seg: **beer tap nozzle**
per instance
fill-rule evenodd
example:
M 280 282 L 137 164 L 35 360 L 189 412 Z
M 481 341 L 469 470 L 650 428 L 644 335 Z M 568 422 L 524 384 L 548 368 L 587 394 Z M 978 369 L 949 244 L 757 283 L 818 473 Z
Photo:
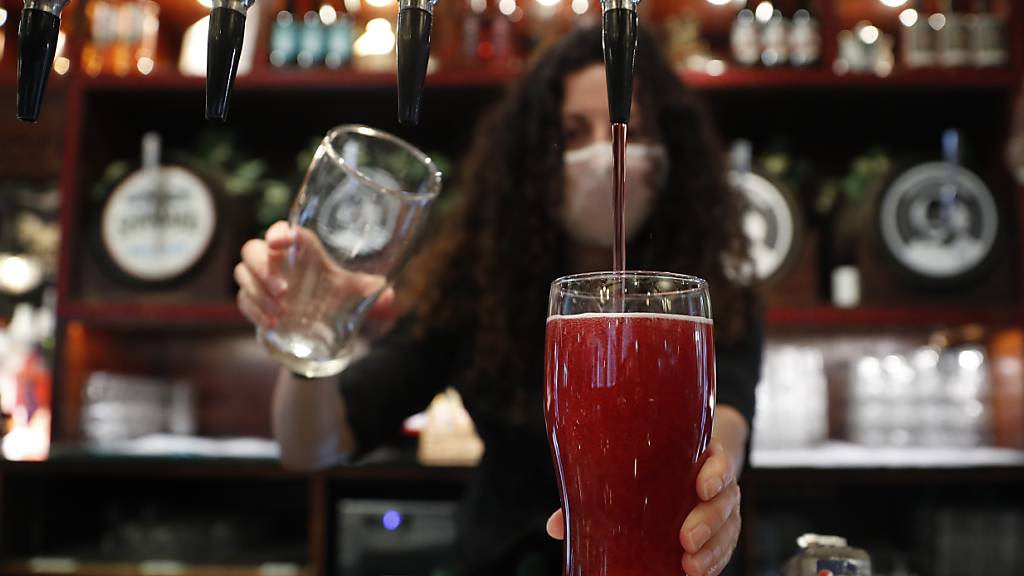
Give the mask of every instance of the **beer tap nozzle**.
M 401 124 L 416 125 L 419 119 L 422 95 L 430 53 L 433 8 L 438 0 L 400 0 L 397 28 L 398 119 Z
M 637 8 L 640 0 L 602 0 L 603 19 L 602 24 L 604 54 L 606 69 L 610 116 L 613 124 L 628 124 L 631 112 L 633 88 L 633 78 L 638 36 L 638 23 Z
M 246 13 L 255 0 L 214 0 L 210 18 L 208 38 L 206 100 L 206 118 L 210 120 L 226 121 L 231 94 L 236 76 L 242 49 L 246 17 Z
M 36 122 L 39 116 L 50 71 L 53 65 L 58 42 L 61 12 L 70 0 L 26 0 L 19 24 L 17 118 L 27 122 Z

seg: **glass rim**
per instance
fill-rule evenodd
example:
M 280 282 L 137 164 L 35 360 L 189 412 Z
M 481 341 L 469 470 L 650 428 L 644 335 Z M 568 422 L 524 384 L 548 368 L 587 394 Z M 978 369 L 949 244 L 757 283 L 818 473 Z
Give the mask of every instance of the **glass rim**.
M 443 175 L 430 156 L 404 140 L 390 133 L 364 125 L 356 124 L 347 124 L 334 127 L 328 131 L 321 142 L 328 156 L 346 172 L 359 180 L 366 185 L 384 194 L 410 199 L 435 198 L 440 192 Z M 391 188 L 383 185 L 370 178 L 357 168 L 349 165 L 336 151 L 332 142 L 339 137 L 347 134 L 356 134 L 382 140 L 400 148 L 414 157 L 426 166 L 427 172 L 428 190 L 424 192 L 412 192 L 402 189 Z
M 655 295 L 662 296 L 681 296 L 699 294 L 708 290 L 708 283 L 705 279 L 695 276 L 670 272 L 636 270 L 619 272 L 613 271 L 606 271 L 590 272 L 559 277 L 552 282 L 552 290 L 557 290 L 561 293 L 578 298 L 602 298 L 600 294 L 586 292 L 570 289 L 571 284 L 590 280 L 605 279 L 613 280 L 618 279 L 627 280 L 631 278 L 641 278 L 647 280 L 665 280 L 684 283 L 685 287 L 681 289 L 660 291 Z M 625 298 L 649 297 L 653 294 L 630 294 L 626 293 Z

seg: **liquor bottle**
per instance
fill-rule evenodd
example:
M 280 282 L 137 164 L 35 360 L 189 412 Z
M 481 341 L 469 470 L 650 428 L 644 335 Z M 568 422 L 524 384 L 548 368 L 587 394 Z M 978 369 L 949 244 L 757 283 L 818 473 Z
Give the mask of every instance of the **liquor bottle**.
M 327 68 L 337 69 L 347 65 L 351 62 L 352 54 L 352 44 L 354 36 L 353 19 L 346 13 L 338 13 L 331 4 L 325 3 L 321 8 L 321 19 L 325 26 L 325 50 L 324 63 Z
M 500 67 L 508 67 L 516 59 L 515 32 L 509 16 L 499 8 L 497 0 L 492 0 L 493 3 L 488 11 L 488 20 L 491 41 L 493 48 L 493 63 Z
M 1004 15 L 994 10 L 989 1 L 985 0 L 978 0 L 975 5 L 976 9 L 974 14 L 969 17 L 968 26 L 970 60 L 973 65 L 980 68 L 1005 66 L 1009 59 L 1009 52 L 1007 34 L 1007 21 Z
M 760 45 L 759 32 L 753 11 L 744 8 L 738 14 L 732 26 L 730 40 L 733 57 L 736 63 L 743 66 L 755 66 L 760 60 Z
M 326 38 L 325 27 L 318 12 L 310 10 L 304 15 L 299 40 L 299 49 L 297 60 L 299 66 L 305 68 L 317 66 L 323 63 L 326 45 Z
M 2 443 L 2 453 L 5 458 L 13 460 L 43 460 L 49 454 L 52 376 L 38 345 L 40 340 L 38 316 L 46 310 L 36 311 L 30 304 L 22 303 L 16 307 L 8 332 L 6 361 L 0 376 L 0 392 L 3 396 L 2 411 L 10 416 L 10 428 Z
M 467 42 L 472 42 L 466 50 L 475 51 L 475 55 L 470 55 L 469 62 L 484 66 L 493 66 L 500 67 L 508 65 L 513 56 L 513 28 L 508 16 L 503 13 L 499 8 L 497 0 L 469 0 L 468 4 L 469 12 L 468 27 L 464 32 L 464 37 Z
M 139 32 L 134 54 L 135 69 L 144 75 L 150 73 L 155 65 L 159 28 L 159 18 L 160 6 L 153 0 L 138 0 L 137 4 Z
M 917 0 L 914 5 L 900 12 L 900 32 L 901 58 L 904 66 L 911 69 L 927 67 L 934 65 L 936 60 L 934 32 L 928 23 L 928 16 L 923 10 L 923 4 L 921 0 Z
M 944 23 L 943 25 L 937 26 L 936 35 L 939 63 L 944 67 L 959 67 L 966 66 L 969 62 L 967 23 L 965 15 L 957 11 L 957 7 L 953 0 L 944 0 L 940 3 L 941 9 L 940 15 L 945 18 L 940 18 L 936 15 L 935 24 Z
M 762 43 L 761 62 L 768 67 L 784 66 L 788 62 L 789 54 L 789 42 L 788 25 L 780 10 L 775 10 L 768 22 L 764 25 L 761 35 Z
M 270 64 L 274 67 L 285 67 L 293 64 L 298 53 L 299 26 L 295 21 L 292 9 L 292 4 L 290 1 L 285 9 L 277 13 L 270 35 Z
M 110 70 L 112 61 L 112 50 L 117 32 L 118 7 L 108 0 L 92 0 L 86 8 L 89 19 L 90 37 L 83 50 L 83 67 L 88 75 L 95 76 Z
M 819 60 L 821 51 L 821 35 L 818 22 L 807 8 L 801 8 L 794 13 L 790 34 L 790 60 L 793 65 L 799 67 L 805 67 L 815 64 Z
M 487 6 L 487 0 L 466 0 L 465 11 L 462 21 L 461 32 L 461 44 L 462 48 L 460 59 L 463 66 L 468 67 L 478 67 L 481 62 L 481 52 L 480 48 L 483 40 L 483 16 Z
M 111 55 L 111 69 L 116 76 L 127 76 L 133 68 L 133 55 L 141 29 L 141 17 L 137 8 L 137 3 L 133 0 L 123 0 L 115 6 L 116 16 L 115 35 Z
M 991 339 L 989 350 L 993 368 L 991 375 L 992 387 L 990 403 L 993 414 L 993 437 L 995 445 L 1019 450 L 1024 449 L 1024 331 L 1018 328 L 1002 330 Z

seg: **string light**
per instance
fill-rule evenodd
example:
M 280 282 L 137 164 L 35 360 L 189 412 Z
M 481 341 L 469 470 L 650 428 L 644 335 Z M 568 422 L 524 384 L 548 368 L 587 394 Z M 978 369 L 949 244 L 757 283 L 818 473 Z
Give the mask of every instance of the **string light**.
M 337 19 L 337 12 L 335 8 L 328 4 L 323 4 L 319 10 L 319 16 L 321 20 L 325 25 L 329 26 L 335 23 Z
M 366 24 L 365 33 L 356 40 L 353 45 L 353 51 L 357 56 L 384 55 L 390 53 L 394 48 L 396 39 L 390 22 L 383 18 L 377 18 L 371 20 Z
M 902 24 L 907 27 L 912 27 L 918 22 L 919 16 L 918 12 L 914 8 L 910 8 L 902 11 L 899 16 L 899 19 Z
M 865 44 L 872 45 L 878 40 L 880 33 L 878 28 L 872 25 L 865 25 L 859 30 L 858 34 L 860 38 Z
M 146 57 L 142 57 L 138 59 L 136 66 L 137 70 L 144 75 L 149 75 L 153 71 L 155 64 L 152 58 Z

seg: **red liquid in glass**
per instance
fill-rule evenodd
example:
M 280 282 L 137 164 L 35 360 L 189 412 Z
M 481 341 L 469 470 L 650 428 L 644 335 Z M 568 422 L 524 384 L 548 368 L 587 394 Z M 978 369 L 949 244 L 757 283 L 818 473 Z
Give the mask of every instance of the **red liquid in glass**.
M 697 501 L 695 482 L 711 434 L 715 391 L 713 328 L 710 321 L 690 317 L 652 314 L 594 314 L 551 318 L 547 323 L 545 415 L 566 519 L 565 576 L 680 576 L 683 550 L 678 538 L 682 523 Z

